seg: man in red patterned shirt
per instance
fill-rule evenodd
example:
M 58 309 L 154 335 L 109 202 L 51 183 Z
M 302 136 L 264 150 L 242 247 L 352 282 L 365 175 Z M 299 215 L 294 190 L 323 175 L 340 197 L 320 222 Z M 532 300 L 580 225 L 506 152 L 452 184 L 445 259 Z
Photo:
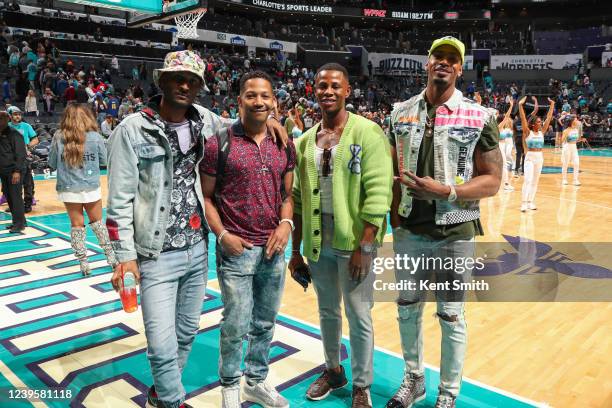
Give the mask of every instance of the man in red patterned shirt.
M 266 122 L 275 102 L 271 77 L 260 71 L 254 71 L 241 77 L 239 98 L 240 118 L 229 130 L 219 132 L 207 141 L 205 155 L 200 167 L 206 216 L 212 232 L 217 236 L 217 268 L 224 306 L 221 328 L 219 372 L 222 387 L 222 408 L 239 408 L 243 339 L 248 333 L 249 341 L 246 358 L 244 393 L 247 400 L 269 407 L 289 407 L 288 401 L 265 381 L 268 373 L 269 351 L 284 284 L 286 265 L 284 253 L 292 229 L 293 203 L 291 193 L 296 154 L 293 143 L 289 140 L 286 148 L 273 140 L 266 127 Z M 230 150 L 225 156 L 219 157 L 219 143 L 226 131 Z

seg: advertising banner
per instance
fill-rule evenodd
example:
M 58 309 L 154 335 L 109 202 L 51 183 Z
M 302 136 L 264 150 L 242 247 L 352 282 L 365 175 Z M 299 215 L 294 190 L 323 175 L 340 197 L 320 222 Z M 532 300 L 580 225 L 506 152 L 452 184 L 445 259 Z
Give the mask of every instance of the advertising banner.
M 291 53 L 297 53 L 297 44 L 292 42 L 268 39 L 264 38 L 232 34 L 207 30 L 198 29 L 199 40 L 204 41 L 218 43 L 230 44 L 242 46 L 262 48 L 274 50 L 278 50 Z
M 376 53 L 369 53 L 368 59 L 372 64 L 374 75 L 390 75 L 401 76 L 408 75 L 415 71 L 420 71 L 425 70 L 425 66 L 428 57 L 424 55 L 396 54 Z M 473 69 L 473 57 L 470 55 L 466 55 L 463 68 L 465 70 L 469 70 Z
M 278 1 L 256 0 L 244 1 L 244 5 L 250 3 L 254 6 L 276 11 L 289 12 L 295 12 L 317 14 L 330 14 L 334 13 L 334 7 L 325 5 L 316 5 L 308 4 L 308 2 L 298 3 L 287 3 Z
M 582 54 L 570 54 L 566 55 L 491 55 L 491 69 L 510 70 L 528 70 L 565 69 L 573 69 L 577 67 L 579 62 L 582 58 Z

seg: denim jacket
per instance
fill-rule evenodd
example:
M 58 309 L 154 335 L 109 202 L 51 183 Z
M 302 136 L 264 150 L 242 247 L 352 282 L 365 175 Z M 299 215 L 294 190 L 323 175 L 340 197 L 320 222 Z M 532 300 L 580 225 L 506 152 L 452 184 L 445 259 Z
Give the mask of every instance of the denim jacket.
M 56 191 L 61 192 L 78 192 L 94 190 L 100 187 L 100 166 L 106 166 L 107 162 L 107 153 L 103 138 L 96 132 L 87 132 L 84 150 L 83 163 L 80 167 L 76 168 L 68 166 L 63 159 L 64 151 L 64 139 L 61 131 L 57 131 L 53 138 L 48 159 L 48 163 L 51 168 L 57 171 Z
M 174 167 L 172 150 L 167 135 L 170 129 L 157 112 L 161 96 L 153 97 L 149 106 L 140 112 L 129 115 L 118 125 L 109 139 L 107 227 L 118 261 L 123 262 L 137 259 L 137 254 L 150 258 L 157 258 L 162 250 L 170 209 Z M 193 134 L 201 138 L 202 150 L 197 152 L 196 177 L 195 188 L 198 199 L 204 212 L 204 203 L 199 173 L 199 164 L 203 156 L 205 140 L 230 123 L 199 105 L 192 105 L 187 114 Z
M 484 126 L 490 120 L 491 112 L 470 99 L 464 98 L 461 92 L 456 89 L 448 101 L 436 109 L 433 138 L 434 150 L 434 179 L 445 185 L 460 185 L 470 180 L 474 175 L 474 152 Z M 391 116 L 392 133 L 395 138 L 398 163 L 401 172 L 409 170 L 416 174 L 418 157 L 427 117 L 427 107 L 423 92 L 395 106 Z M 435 200 L 435 221 L 436 225 L 449 225 L 474 220 L 480 218 L 479 201 L 461 201 L 449 202 L 445 200 Z M 407 218 L 412 208 L 412 197 L 408 194 L 407 187 L 403 185 L 398 214 Z

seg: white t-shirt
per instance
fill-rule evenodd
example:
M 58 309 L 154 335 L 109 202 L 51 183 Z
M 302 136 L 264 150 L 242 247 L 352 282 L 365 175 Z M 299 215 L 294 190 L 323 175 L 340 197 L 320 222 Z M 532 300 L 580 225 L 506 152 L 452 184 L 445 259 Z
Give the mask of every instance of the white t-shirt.
M 180 123 L 173 123 L 169 122 L 168 124 L 170 128 L 176 131 L 180 149 L 183 154 L 186 154 L 190 147 L 191 141 L 191 129 L 189 121 L 186 120 Z
M 322 177 L 322 161 L 324 149 L 315 145 L 315 163 L 318 170 L 319 177 L 321 210 L 322 214 L 333 214 L 333 165 L 338 145 L 331 147 L 330 170 L 328 177 Z

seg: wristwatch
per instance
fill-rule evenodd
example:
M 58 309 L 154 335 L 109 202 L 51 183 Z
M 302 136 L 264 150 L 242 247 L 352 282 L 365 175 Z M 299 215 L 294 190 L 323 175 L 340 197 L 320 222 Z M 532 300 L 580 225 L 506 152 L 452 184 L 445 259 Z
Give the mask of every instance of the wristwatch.
M 456 201 L 457 197 L 457 194 L 455 189 L 453 185 L 451 184 L 449 184 L 450 190 L 450 192 L 447 198 L 448 203 L 449 202 L 453 202 Z
M 363 254 L 371 255 L 375 253 L 377 248 L 375 244 L 363 243 L 361 245 L 361 252 L 365 253 Z

